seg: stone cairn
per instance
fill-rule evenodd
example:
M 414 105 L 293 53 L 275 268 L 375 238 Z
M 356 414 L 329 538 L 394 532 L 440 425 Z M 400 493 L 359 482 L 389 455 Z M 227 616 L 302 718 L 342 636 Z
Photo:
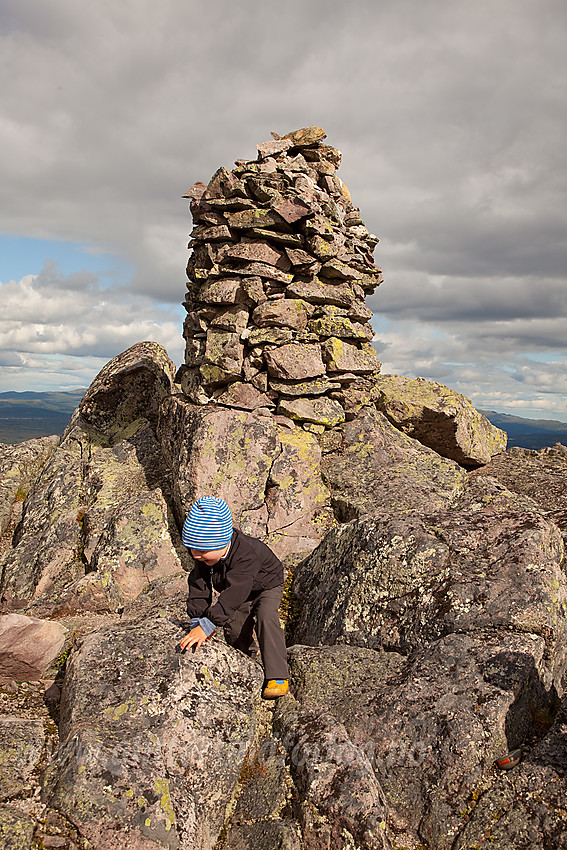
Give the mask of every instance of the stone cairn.
M 373 379 L 380 369 L 369 321 L 373 313 L 364 302 L 382 280 L 381 271 L 374 263 L 372 252 L 378 241 L 366 228 L 345 184 L 335 175 L 342 153 L 323 142 L 327 134 L 320 128 L 308 127 L 259 145 L 256 161 L 237 160 L 233 171 L 220 167 L 207 185 L 197 181 L 186 194 L 195 225 L 191 234 L 184 332 L 186 343 L 185 363 L 177 375 L 185 395 L 197 404 L 215 403 L 246 410 L 269 409 L 318 434 L 354 416 L 357 408 L 374 398 Z

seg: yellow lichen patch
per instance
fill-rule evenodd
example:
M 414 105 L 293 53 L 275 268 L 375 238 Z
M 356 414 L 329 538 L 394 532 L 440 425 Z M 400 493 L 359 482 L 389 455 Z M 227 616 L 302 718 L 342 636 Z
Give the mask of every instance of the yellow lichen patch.
M 130 708 L 130 704 L 127 700 L 125 703 L 120 704 L 116 706 L 110 706 L 105 709 L 103 713 L 108 719 L 115 720 L 119 719 L 129 712 Z
M 160 805 L 166 817 L 166 823 L 165 828 L 168 832 L 175 824 L 175 814 L 171 800 L 168 780 L 159 778 L 155 782 L 155 790 L 160 798 Z

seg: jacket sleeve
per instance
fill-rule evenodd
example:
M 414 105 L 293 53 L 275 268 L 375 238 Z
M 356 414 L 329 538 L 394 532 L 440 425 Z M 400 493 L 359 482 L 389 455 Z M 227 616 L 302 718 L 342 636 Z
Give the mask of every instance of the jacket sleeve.
M 187 602 L 187 613 L 192 618 L 201 618 L 211 603 L 212 597 L 212 591 L 208 581 L 209 573 L 209 569 L 203 563 L 197 563 L 189 575 L 188 582 L 189 592 Z
M 258 570 L 257 560 L 252 554 L 239 560 L 226 574 L 226 587 L 220 594 L 215 604 L 209 607 L 204 615 L 217 626 L 224 626 L 233 619 L 236 611 L 249 598 Z

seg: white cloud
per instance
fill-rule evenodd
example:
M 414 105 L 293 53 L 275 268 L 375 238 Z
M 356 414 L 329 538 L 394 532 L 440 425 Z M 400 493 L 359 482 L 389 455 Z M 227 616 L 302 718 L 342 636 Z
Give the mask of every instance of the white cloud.
M 95 276 L 88 272 L 64 276 L 51 264 L 41 273 L 0 285 L 0 296 L 3 306 L 3 315 L 0 319 L 0 354 L 4 366 L 11 367 L 5 374 L 13 388 L 17 388 L 17 382 L 29 372 L 39 375 L 44 372 L 52 373 L 55 360 L 63 371 L 79 369 L 82 379 L 89 383 L 105 362 L 138 341 L 153 340 L 162 344 L 177 364 L 182 361 L 181 312 L 157 307 L 155 302 L 143 295 L 135 295 L 122 289 L 101 289 Z

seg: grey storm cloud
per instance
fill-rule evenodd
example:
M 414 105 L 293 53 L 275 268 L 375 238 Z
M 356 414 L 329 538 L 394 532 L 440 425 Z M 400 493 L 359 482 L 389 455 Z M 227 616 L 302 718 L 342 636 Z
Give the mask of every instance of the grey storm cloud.
M 567 320 L 567 288 L 564 280 L 528 277 L 520 278 L 489 276 L 484 278 L 448 276 L 428 278 L 425 286 L 422 276 L 408 274 L 402 286 L 382 286 L 368 302 L 372 309 L 377 313 L 440 323 L 455 322 L 480 323 L 488 321 L 495 322 L 511 322 L 517 319 L 560 319 Z M 567 334 L 564 334 L 563 345 L 567 347 Z
M 255 144 L 297 127 L 318 123 L 344 155 L 340 173 L 370 230 L 382 239 L 374 254 L 386 277 L 370 306 L 391 324 L 389 336 L 378 333 L 377 347 L 394 355 L 391 362 L 409 371 L 417 361 L 432 375 L 446 375 L 450 349 L 460 347 L 462 362 L 475 363 L 493 385 L 503 376 L 496 362 L 547 346 L 560 349 L 560 321 L 565 318 L 566 172 L 564 163 L 567 5 L 561 0 L 478 0 L 473 4 L 442 0 L 399 0 L 395 3 L 288 0 L 283 4 L 220 0 L 100 0 L 90 5 L 68 0 L 4 0 L 0 6 L 0 69 L 2 73 L 0 157 L 7 165 L 0 188 L 0 228 L 4 233 L 76 242 L 119 256 L 134 269 L 129 284 L 115 287 L 113 305 L 121 304 L 130 329 L 115 340 L 131 339 L 137 323 L 173 322 L 161 307 L 183 301 L 190 217 L 181 196 L 195 180 L 207 181 L 219 165 L 255 156 Z M 88 272 L 53 280 L 57 270 L 45 268 L 41 283 L 58 291 L 88 292 L 91 310 L 108 296 Z M 63 336 L 78 351 L 95 352 L 101 332 L 88 343 L 73 333 L 74 313 L 67 302 L 69 328 Z M 412 335 L 411 358 L 406 357 L 408 327 Z

